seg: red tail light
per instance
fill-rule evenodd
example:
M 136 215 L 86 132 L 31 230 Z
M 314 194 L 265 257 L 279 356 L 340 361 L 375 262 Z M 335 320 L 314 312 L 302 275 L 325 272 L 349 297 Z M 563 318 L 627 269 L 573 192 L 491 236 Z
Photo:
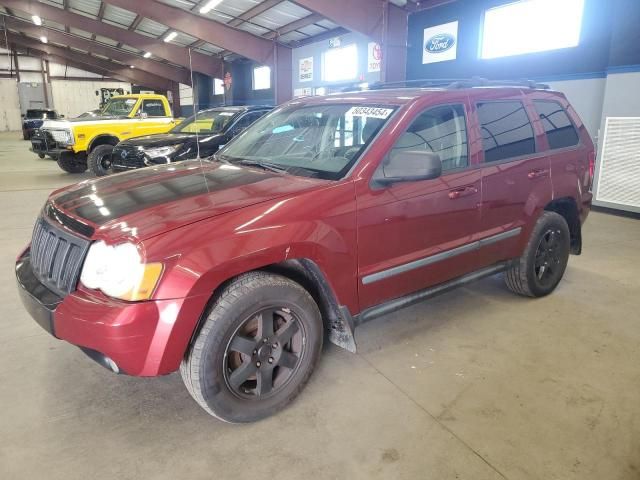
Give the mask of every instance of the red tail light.
M 595 167 L 596 155 L 595 151 L 589 154 L 589 190 L 593 186 L 593 182 L 595 173 Z

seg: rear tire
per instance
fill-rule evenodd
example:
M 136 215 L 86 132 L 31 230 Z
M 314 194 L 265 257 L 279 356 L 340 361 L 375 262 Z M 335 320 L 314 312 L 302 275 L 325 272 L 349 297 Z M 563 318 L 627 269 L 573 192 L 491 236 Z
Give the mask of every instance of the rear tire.
M 85 172 L 87 169 L 87 164 L 86 159 L 82 156 L 78 156 L 71 154 L 61 154 L 57 159 L 57 163 L 60 168 L 66 172 L 76 174 Z
M 557 286 L 563 277 L 568 261 L 570 250 L 570 233 L 566 220 L 560 215 L 554 212 L 545 211 L 538 220 L 535 225 L 524 252 L 515 265 L 505 272 L 505 281 L 508 288 L 516 294 L 531 297 L 541 297 L 550 294 Z
M 181 364 L 180 372 L 188 391 L 203 409 L 220 420 L 231 423 L 246 423 L 256 421 L 280 411 L 298 395 L 307 382 L 320 356 L 323 338 L 323 327 L 319 309 L 310 294 L 298 284 L 284 277 L 263 272 L 253 272 L 239 276 L 226 286 L 213 302 L 203 326 Z
M 89 169 L 97 176 L 104 176 L 110 173 L 111 165 L 111 157 L 114 147 L 113 145 L 100 145 L 96 147 L 89 153 L 88 158 Z

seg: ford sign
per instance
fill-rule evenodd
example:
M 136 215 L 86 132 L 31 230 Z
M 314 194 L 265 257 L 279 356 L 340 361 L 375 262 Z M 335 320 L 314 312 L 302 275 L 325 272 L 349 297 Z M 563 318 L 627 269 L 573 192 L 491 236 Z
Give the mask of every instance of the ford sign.
M 446 51 L 452 48 L 455 44 L 456 40 L 454 36 L 446 33 L 442 34 L 436 35 L 427 40 L 424 47 L 427 52 L 434 54 L 441 53 Z

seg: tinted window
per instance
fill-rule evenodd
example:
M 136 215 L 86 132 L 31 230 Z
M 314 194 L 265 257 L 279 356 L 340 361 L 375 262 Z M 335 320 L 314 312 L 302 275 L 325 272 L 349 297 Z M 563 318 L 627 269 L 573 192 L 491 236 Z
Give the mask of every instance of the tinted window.
M 439 154 L 442 163 L 443 171 L 464 167 L 468 165 L 468 156 L 467 135 L 464 109 L 462 105 L 448 105 L 430 109 L 422 113 L 415 119 L 407 130 L 398 140 L 392 149 L 391 154 L 404 150 L 423 150 Z
M 237 129 L 242 129 L 246 128 L 256 121 L 264 113 L 260 112 L 252 112 L 246 114 L 241 118 L 239 119 L 234 128 Z
M 165 117 L 166 115 L 163 103 L 159 100 L 144 100 L 142 107 L 142 112 L 144 112 L 150 117 Z
M 485 163 L 535 153 L 535 140 L 532 126 L 522 102 L 488 102 L 478 104 L 477 108 L 485 155 Z
M 567 114 L 563 108 L 558 102 L 552 101 L 534 101 L 534 105 L 547 135 L 548 142 L 551 149 L 565 148 L 579 144 L 579 138 L 577 133 Z

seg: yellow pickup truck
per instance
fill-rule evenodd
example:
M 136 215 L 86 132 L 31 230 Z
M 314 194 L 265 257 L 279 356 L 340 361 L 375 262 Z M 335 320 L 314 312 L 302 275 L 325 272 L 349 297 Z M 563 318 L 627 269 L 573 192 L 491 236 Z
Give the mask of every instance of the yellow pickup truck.
M 180 122 L 173 118 L 169 102 L 165 96 L 153 94 L 132 94 L 112 97 L 98 116 L 61 120 L 45 121 L 40 130 L 31 139 L 32 146 L 31 150 L 42 158 L 47 155 L 55 159 L 62 170 L 71 173 L 82 173 L 89 167 L 93 173 L 100 176 L 106 174 L 110 167 L 112 150 L 119 142 L 133 137 L 167 132 Z

